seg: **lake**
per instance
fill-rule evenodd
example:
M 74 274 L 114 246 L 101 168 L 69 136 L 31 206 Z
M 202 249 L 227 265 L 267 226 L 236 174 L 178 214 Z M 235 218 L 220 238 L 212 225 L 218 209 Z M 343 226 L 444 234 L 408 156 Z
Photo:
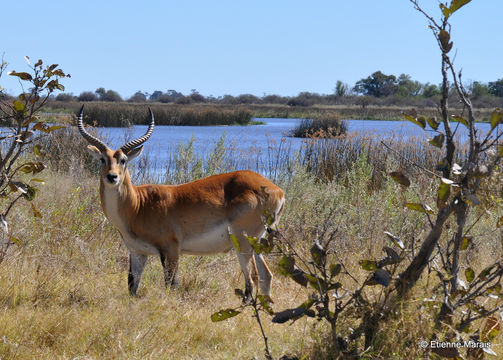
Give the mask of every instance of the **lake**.
M 263 125 L 235 126 L 156 126 L 152 136 L 146 144 L 145 149 L 151 159 L 155 160 L 155 167 L 171 168 L 173 164 L 173 155 L 178 153 L 180 144 L 187 144 L 193 139 L 194 156 L 203 158 L 213 150 L 220 139 L 225 136 L 226 149 L 234 160 L 233 167 L 237 169 L 250 169 L 268 174 L 275 165 L 274 158 L 278 151 L 286 151 L 293 156 L 306 141 L 303 139 L 288 137 L 288 133 L 302 120 L 298 119 L 287 119 L 269 118 L 271 119 L 257 119 L 266 123 Z M 406 138 L 415 136 L 434 137 L 433 131 L 425 131 L 408 121 L 347 120 L 349 133 L 373 136 Z M 146 130 L 147 126 L 135 126 L 131 129 L 119 128 L 101 128 L 100 132 L 110 147 L 117 148 L 130 139 L 142 136 Z M 459 125 L 459 137 L 466 140 L 467 130 L 463 125 Z M 481 123 L 476 126 L 483 133 L 489 131 L 490 125 L 486 123 Z M 451 127 L 456 128 L 457 123 L 453 123 Z

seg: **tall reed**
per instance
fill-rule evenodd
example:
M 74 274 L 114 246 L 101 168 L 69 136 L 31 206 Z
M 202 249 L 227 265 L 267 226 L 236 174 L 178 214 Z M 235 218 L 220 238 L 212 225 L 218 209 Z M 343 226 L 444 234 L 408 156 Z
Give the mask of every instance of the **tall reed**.
M 317 114 L 312 118 L 302 119 L 299 125 L 298 125 L 291 131 L 291 135 L 295 137 L 326 138 L 338 136 L 347 133 L 347 123 L 341 120 L 337 113 L 333 113 Z
M 246 108 L 238 106 L 230 108 L 226 108 L 218 106 L 201 104 L 193 105 L 163 104 L 156 103 L 151 104 L 115 103 L 109 102 L 91 102 L 85 104 L 85 114 L 86 122 L 99 126 L 110 127 L 121 127 L 140 124 L 147 124 L 148 120 L 148 114 L 147 107 L 151 107 L 158 125 L 188 125 L 195 126 L 218 125 L 246 125 L 251 123 L 252 117 L 252 112 Z M 66 104 L 65 109 L 76 113 L 81 105 L 77 103 Z

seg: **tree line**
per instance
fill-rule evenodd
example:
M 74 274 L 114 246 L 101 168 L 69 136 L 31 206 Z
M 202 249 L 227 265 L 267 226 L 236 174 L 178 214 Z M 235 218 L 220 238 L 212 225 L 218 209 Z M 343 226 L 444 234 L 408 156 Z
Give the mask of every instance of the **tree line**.
M 331 105 L 343 104 L 372 105 L 403 105 L 412 104 L 416 106 L 435 106 L 441 95 L 441 85 L 420 82 L 412 79 L 410 75 L 402 74 L 398 76 L 385 74 L 380 71 L 376 71 L 367 77 L 359 80 L 352 86 L 339 80 L 336 83 L 332 94 L 321 94 L 310 92 L 301 92 L 295 96 L 282 96 L 273 94 L 258 96 L 252 94 L 213 96 L 204 96 L 195 89 L 191 90 L 190 94 L 184 94 L 172 89 L 165 91 L 156 90 L 151 93 L 138 91 L 130 97 L 125 99 L 116 91 L 101 87 L 93 91 L 85 91 L 76 97 L 70 93 L 61 93 L 53 98 L 57 101 L 75 101 L 84 102 L 95 101 L 118 102 L 126 101 L 134 103 L 153 102 L 182 104 L 201 103 L 216 103 L 232 105 L 243 104 L 280 104 L 294 106 Z M 487 83 L 475 81 L 465 85 L 476 105 L 484 107 L 501 106 L 503 99 L 503 78 Z M 454 88 L 451 95 L 456 96 Z

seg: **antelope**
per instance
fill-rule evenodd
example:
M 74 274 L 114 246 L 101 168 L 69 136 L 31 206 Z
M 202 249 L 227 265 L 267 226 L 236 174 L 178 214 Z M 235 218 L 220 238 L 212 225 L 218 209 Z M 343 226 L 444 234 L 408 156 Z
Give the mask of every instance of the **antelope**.
M 277 224 L 284 210 L 285 198 L 283 190 L 261 175 L 251 171 L 237 171 L 211 176 L 191 182 L 178 185 L 165 185 L 149 184 L 133 186 L 128 169 L 128 163 L 140 155 L 144 144 L 152 135 L 154 128 L 154 115 L 149 107 L 150 123 L 144 135 L 123 145 L 117 150 L 110 149 L 104 142 L 87 132 L 83 123 L 83 105 L 78 116 L 78 130 L 89 144 L 87 148 L 91 155 L 101 162 L 101 169 L 99 193 L 103 212 L 110 223 L 118 230 L 129 253 L 128 287 L 130 295 L 135 296 L 149 255 L 159 255 L 163 267 L 165 286 L 177 286 L 177 273 L 180 254 L 207 255 L 229 251 L 236 247 L 239 262 L 245 281 L 245 296 L 249 298 L 257 281 L 262 294 L 270 296 L 272 275 L 262 255 L 255 253 L 245 235 L 262 238 L 267 229 L 263 220 L 264 211 L 273 216 L 273 225 Z M 238 238 L 239 247 L 234 244 L 229 234 L 233 234 Z

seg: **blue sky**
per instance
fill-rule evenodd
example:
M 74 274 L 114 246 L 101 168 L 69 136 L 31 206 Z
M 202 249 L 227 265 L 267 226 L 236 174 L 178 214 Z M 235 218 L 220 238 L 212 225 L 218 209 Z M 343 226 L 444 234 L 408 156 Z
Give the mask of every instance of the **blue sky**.
M 301 91 L 331 93 L 338 79 L 351 85 L 377 70 L 396 75 L 405 73 L 422 82 L 440 83 L 439 52 L 424 17 L 416 11 L 407 0 L 299 1 L 294 0 L 244 1 L 235 0 L 151 1 L 38 1 L 26 0 L 22 2 L 3 2 L 0 17 L 3 32 L 0 44 L 0 53 L 9 64 L 9 70 L 26 71 L 25 54 L 35 61 L 40 58 L 46 63 L 57 63 L 73 77 L 64 80 L 66 91 L 76 94 L 101 87 L 118 91 L 125 98 L 137 92 L 174 89 L 187 94 L 194 88 L 205 96 L 249 93 L 261 96 L 265 94 L 295 95 Z M 486 82 L 503 78 L 503 56 L 501 20 L 503 0 L 474 0 L 452 16 L 453 38 L 457 50 L 456 63 L 462 66 L 465 81 L 476 80 Z M 5 74 L 0 83 L 11 95 L 19 93 L 19 85 Z M 422 0 L 421 4 L 437 18 L 440 13 L 437 0 Z

